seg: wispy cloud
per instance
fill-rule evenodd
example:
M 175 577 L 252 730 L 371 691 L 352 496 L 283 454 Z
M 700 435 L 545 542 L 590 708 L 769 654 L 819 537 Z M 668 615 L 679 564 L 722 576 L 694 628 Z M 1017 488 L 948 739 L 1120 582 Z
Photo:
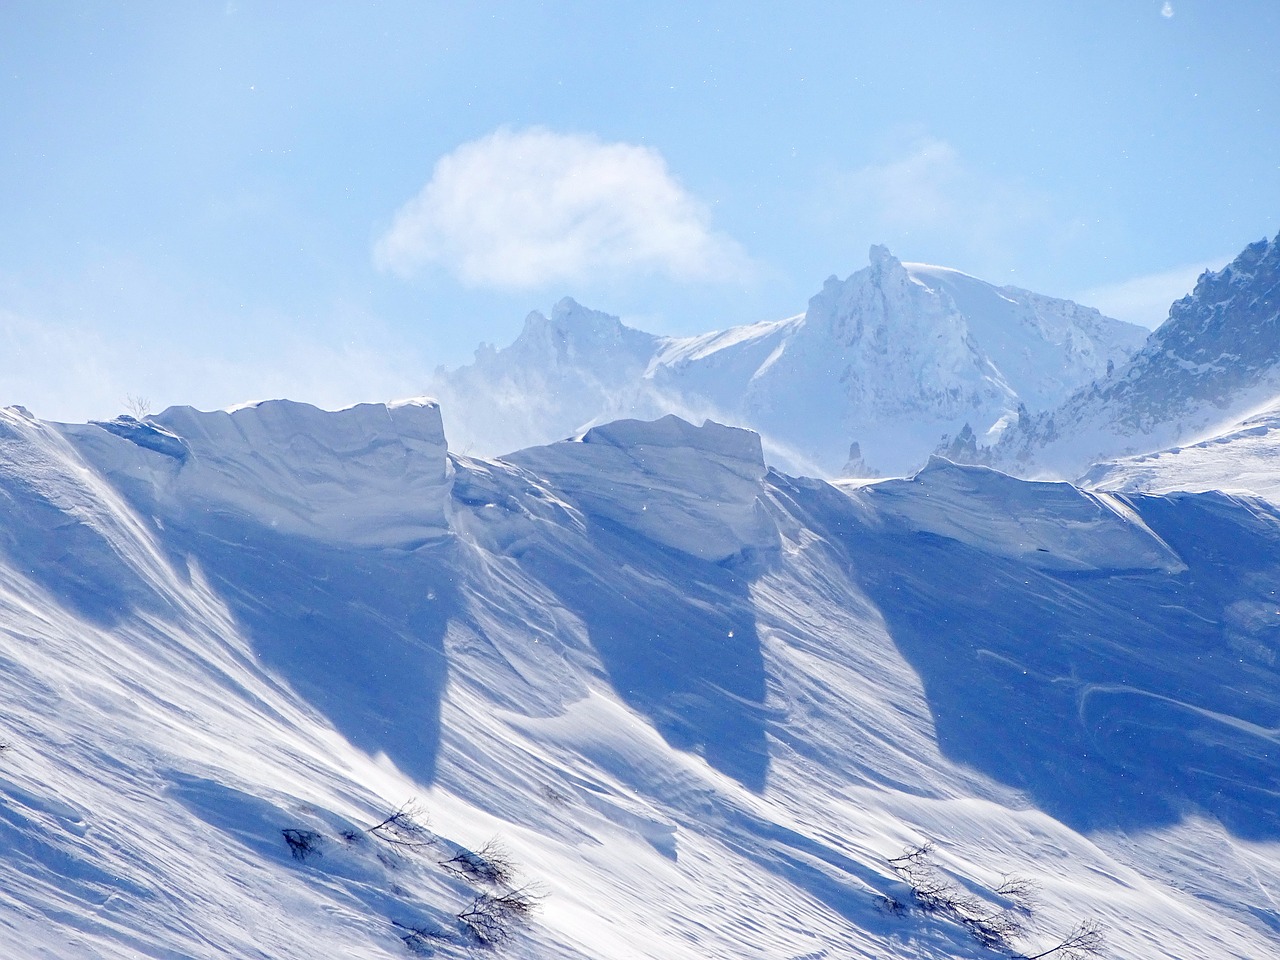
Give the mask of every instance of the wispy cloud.
M 1174 9 L 1171 2 L 1165 1 L 1161 9 L 1161 16 L 1167 19 L 1174 17 Z
M 918 134 L 907 140 L 883 162 L 831 173 L 821 192 L 819 218 L 841 225 L 855 224 L 864 233 L 886 240 L 899 253 L 909 257 L 922 255 L 926 249 L 946 248 L 959 266 L 1003 274 L 1032 245 L 1044 248 L 1069 238 L 1075 227 L 1067 218 L 1056 215 L 1048 195 L 1021 182 L 984 173 L 973 168 L 950 142 L 934 137 Z
M 606 143 L 592 136 L 564 134 L 537 128 L 519 131 L 503 129 L 462 145 L 439 160 L 423 190 L 398 211 L 389 230 L 375 243 L 376 264 L 406 278 L 433 264 L 444 268 L 468 285 L 528 290 L 553 282 L 636 274 L 659 274 L 683 281 L 739 280 L 748 271 L 748 257 L 734 240 L 711 229 L 709 208 L 680 186 L 657 149 L 626 143 Z
M 1219 270 L 1234 258 L 1230 255 L 1208 258 L 1203 261 L 1088 289 L 1072 296 L 1077 302 L 1094 307 L 1109 316 L 1151 328 L 1159 326 L 1167 317 L 1172 303 L 1191 292 L 1199 275 L 1206 270 Z

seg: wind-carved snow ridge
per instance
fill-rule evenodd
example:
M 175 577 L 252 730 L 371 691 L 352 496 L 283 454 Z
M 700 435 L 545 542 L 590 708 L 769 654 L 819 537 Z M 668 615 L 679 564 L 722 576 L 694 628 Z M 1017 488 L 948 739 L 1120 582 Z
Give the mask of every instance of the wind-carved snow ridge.
M 777 547 L 777 531 L 761 504 L 762 481 L 767 471 L 758 434 L 708 421 L 699 428 L 671 414 L 654 422 L 624 420 L 591 429 L 577 439 L 509 454 L 505 459 L 549 480 L 590 514 L 609 520 L 657 542 L 707 560 L 718 561 L 746 552 L 766 551 Z
M 414 399 L 388 404 L 367 403 L 336 411 L 325 411 L 308 404 L 284 400 L 265 401 L 229 411 L 202 412 L 186 406 L 172 407 L 142 423 L 125 418 L 104 424 L 63 428 L 102 469 L 123 474 L 151 488 L 162 512 L 189 517 L 203 511 L 239 515 L 283 533 L 366 546 L 412 546 L 445 535 L 449 526 L 446 510 L 452 476 L 439 406 L 434 400 Z
M 1181 572 L 1187 568 L 1174 551 L 1129 507 L 1109 495 L 1086 492 L 1066 482 L 1025 482 L 981 466 L 959 465 L 935 456 L 926 467 L 908 480 L 887 481 L 864 487 L 853 494 L 872 503 L 880 515 L 894 518 L 910 529 L 949 537 L 988 553 L 1015 558 L 1037 569 L 1067 571 L 1146 571 Z

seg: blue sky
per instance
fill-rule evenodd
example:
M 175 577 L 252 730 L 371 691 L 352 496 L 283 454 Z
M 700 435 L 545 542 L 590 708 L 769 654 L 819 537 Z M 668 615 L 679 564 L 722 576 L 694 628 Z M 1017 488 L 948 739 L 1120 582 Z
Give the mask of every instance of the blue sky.
M 826 276 L 862 268 L 869 244 L 884 241 L 900 258 L 938 263 L 1154 323 L 1199 272 L 1280 228 L 1280 8 L 1273 0 L 1101 0 L 1073 3 L 476 3 L 98 2 L 9 0 L 0 11 L 0 403 L 24 403 L 42 418 L 76 420 L 119 413 L 126 394 L 210 408 L 280 394 L 329 405 L 418 393 L 435 366 L 466 363 L 478 342 L 509 343 L 527 314 L 567 295 L 657 333 L 688 333 L 799 313 Z

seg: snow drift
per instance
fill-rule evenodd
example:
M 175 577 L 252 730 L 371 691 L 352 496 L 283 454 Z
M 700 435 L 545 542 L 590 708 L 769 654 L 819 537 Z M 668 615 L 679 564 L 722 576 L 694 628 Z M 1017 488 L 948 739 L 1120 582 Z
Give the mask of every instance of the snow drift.
M 1263 502 L 1220 495 L 1097 496 L 937 462 L 909 481 L 838 487 L 767 470 L 754 435 L 709 423 L 619 423 L 496 462 L 447 454 L 435 406 L 421 402 L 331 412 L 274 403 L 224 415 L 175 410 L 144 422 L 54 426 L 15 409 L 0 413 L 0 698 L 0 952 L 13 957 L 388 957 L 469 955 L 476 938 L 460 917 L 480 898 L 528 888 L 545 898 L 500 948 L 507 957 L 993 957 L 953 915 L 923 912 L 889 858 L 932 839 L 940 876 L 994 911 L 1009 909 L 1001 877 L 1017 873 L 1040 886 L 1040 905 L 1007 949 L 1028 956 L 1049 948 L 1082 919 L 1105 925 L 1113 958 L 1271 956 L 1280 940 L 1271 898 L 1280 885 L 1277 642 L 1280 517 Z M 520 875 L 510 887 L 440 866 L 498 835 Z M 414 797 L 423 809 L 408 847 L 369 831 Z

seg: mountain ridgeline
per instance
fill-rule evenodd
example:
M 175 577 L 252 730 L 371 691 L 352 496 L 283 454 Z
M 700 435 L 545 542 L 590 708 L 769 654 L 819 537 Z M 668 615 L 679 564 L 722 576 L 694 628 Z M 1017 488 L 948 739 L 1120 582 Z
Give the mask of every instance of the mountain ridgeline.
M 1172 304 L 1168 318 L 1129 361 L 1077 391 L 1057 407 L 1023 419 L 989 453 L 989 461 L 1008 471 L 1022 473 L 1046 471 L 1075 477 L 1091 463 L 1115 457 L 1146 454 L 1174 444 L 1196 443 L 1230 428 L 1251 413 L 1271 405 L 1280 394 L 1280 238 L 1252 243 L 1223 270 L 1202 273 L 1192 293 Z
M 431 390 L 451 412 L 450 429 L 458 449 L 494 454 L 579 433 L 591 425 L 621 417 L 652 418 L 670 413 L 747 427 L 760 433 L 769 461 L 794 472 L 823 476 L 903 474 L 922 465 L 943 439 L 971 426 L 981 443 L 990 444 L 1021 414 L 1051 409 L 1110 368 L 1124 364 L 1145 338 L 1145 330 L 1103 316 L 1095 310 L 1011 287 L 997 287 L 954 270 L 901 262 L 880 246 L 872 248 L 869 266 L 845 279 L 829 278 L 801 316 L 682 338 L 653 336 L 566 299 L 557 304 L 549 318 L 533 312 L 515 343 L 501 350 L 482 346 L 473 365 L 453 371 L 438 370 Z

